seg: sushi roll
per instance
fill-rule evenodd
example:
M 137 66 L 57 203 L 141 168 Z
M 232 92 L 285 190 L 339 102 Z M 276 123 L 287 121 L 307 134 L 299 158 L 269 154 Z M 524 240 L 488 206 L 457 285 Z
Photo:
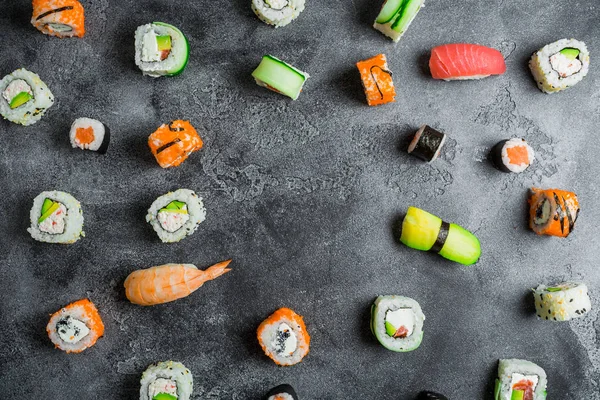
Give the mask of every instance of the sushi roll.
M 144 74 L 155 78 L 163 76 L 174 76 L 180 74 L 185 68 L 188 62 L 189 56 L 189 42 L 182 32 L 177 28 L 171 25 L 161 22 L 155 22 L 140 26 L 136 29 L 135 36 L 135 63 Z
M 45 34 L 62 38 L 69 37 L 83 37 L 85 33 L 84 20 L 84 9 L 80 2 L 76 0 L 33 0 L 33 15 L 31 21 L 32 25 Z
M 202 140 L 195 129 L 189 121 L 177 120 L 164 124 L 148 137 L 148 144 L 152 153 L 161 167 L 166 168 L 178 166 L 187 159 L 190 154 L 202 148 L 203 144 Z
M 272 389 L 265 395 L 264 400 L 298 400 L 298 397 L 294 389 L 291 385 L 287 384 L 282 384 Z
M 46 84 L 42 81 L 38 75 L 23 68 L 21 68 L 4 77 L 0 82 L 0 114 L 6 119 L 12 122 L 26 126 L 31 125 L 40 120 L 45 113 L 54 103 L 54 97 Z
M 389 295 L 378 297 L 372 306 L 371 311 L 371 331 L 377 339 L 386 349 L 397 352 L 406 352 L 415 350 L 420 346 L 423 336 L 423 325 L 425 317 L 418 302 L 410 298 L 401 296 Z
M 491 48 L 475 44 L 457 43 L 459 44 L 447 44 L 435 47 L 431 51 L 431 56 L 429 62 L 430 71 L 434 79 L 442 79 L 447 81 L 456 80 L 482 79 L 491 75 L 502 75 L 506 70 L 506 64 L 503 56 L 498 50 Z
M 531 194 L 529 199 L 530 211 L 530 217 L 529 224 L 531 229 L 539 235 L 548 235 L 560 237 L 567 237 L 573 230 L 579 214 L 580 209 L 578 199 L 575 193 L 556 189 L 548 189 L 544 190 L 536 188 L 531 188 Z
M 533 150 L 523 138 L 513 138 L 512 139 L 504 140 L 496 144 L 491 150 L 490 155 L 493 165 L 500 171 L 508 173 L 520 173 L 524 171 L 532 164 L 535 159 L 535 155 Z
M 267 24 L 277 27 L 281 27 L 286 25 L 293 21 L 305 8 L 305 0 L 252 0 L 251 8 L 261 21 Z
M 408 153 L 426 162 L 430 163 L 437 159 L 446 140 L 446 135 L 424 124 L 416 133 L 408 148 Z
M 79 353 L 95 344 L 98 339 L 104 335 L 104 325 L 96 307 L 89 299 L 81 299 L 62 308 L 51 316 L 46 329 L 50 340 L 54 343 L 55 347 L 68 353 Z
M 396 42 L 398 42 L 416 16 L 420 9 L 424 4 L 424 0 L 385 0 L 383 5 L 374 23 L 373 27 Z
M 552 93 L 564 90 L 580 82 L 588 74 L 590 57 L 585 43 L 574 39 L 562 39 L 547 45 L 533 54 L 529 64 L 530 69 L 538 87 L 542 91 L 546 93 Z
M 495 385 L 494 396 L 494 400 L 546 400 L 546 394 L 547 378 L 545 371 L 537 365 L 529 361 L 516 359 L 503 359 L 499 361 L 498 374 Z
M 422 391 L 424 392 L 420 392 L 416 400 L 447 400 L 449 399 L 445 396 L 441 394 L 434 392 L 426 391 Z
M 146 216 L 146 221 L 151 225 L 158 235 L 162 242 L 167 243 L 178 242 L 187 236 L 192 235 L 197 229 L 199 224 L 205 220 L 206 212 L 202 200 L 196 193 L 188 189 L 179 189 L 173 192 L 170 192 L 156 199 L 150 207 Z
M 290 366 L 298 363 L 309 353 L 310 338 L 302 317 L 289 308 L 280 308 L 261 323 L 257 330 L 257 336 L 259 343 L 266 355 L 272 359 L 277 365 L 286 366 Z
M 140 400 L 190 400 L 193 389 L 193 374 L 182 363 L 173 361 L 163 361 L 151 365 L 146 369 L 142 375 L 140 383 Z
M 294 67 L 271 55 L 265 55 L 256 69 L 252 72 L 252 76 L 258 85 L 296 100 L 298 97 L 306 80 L 309 78 L 309 74 Z
M 101 154 L 106 154 L 110 140 L 110 130 L 101 122 L 97 120 L 88 118 L 77 118 L 73 123 L 70 130 L 70 141 L 73 148 L 87 149 L 89 150 L 96 151 Z
M 436 252 L 443 257 L 452 261 L 465 265 L 471 265 L 477 262 L 481 254 L 480 243 L 476 236 L 470 232 L 456 224 L 444 222 L 438 217 L 416 207 L 409 207 L 402 224 L 402 229 L 400 241 L 408 247 L 419 250 Z
M 368 105 L 371 106 L 379 105 L 395 101 L 395 89 L 392 77 L 392 71 L 389 70 L 385 54 L 380 54 L 371 58 L 357 62 L 356 65 L 360 73 L 361 80 L 366 97 Z
M 550 286 L 540 285 L 533 290 L 536 312 L 537 316 L 542 319 L 556 321 L 566 321 L 583 316 L 591 310 L 591 302 L 588 293 L 588 289 L 586 285 L 582 283 L 570 282 L 565 282 Z
M 46 191 L 41 193 L 34 199 L 32 208 L 30 212 L 30 219 L 31 225 L 28 231 L 35 240 L 43 242 L 52 243 L 72 244 L 85 235 L 82 229 L 84 220 L 80 203 L 71 195 L 67 193 L 59 191 Z

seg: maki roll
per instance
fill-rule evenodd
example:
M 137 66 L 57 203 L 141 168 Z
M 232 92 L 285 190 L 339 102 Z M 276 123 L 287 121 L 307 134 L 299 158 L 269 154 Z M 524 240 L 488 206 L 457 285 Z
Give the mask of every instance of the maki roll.
M 174 76 L 179 74 L 183 71 L 187 64 L 189 56 L 189 44 L 187 39 L 179 29 L 171 25 L 161 22 L 155 22 L 140 26 L 136 29 L 135 36 L 135 63 L 142 70 L 143 74 L 156 78 L 162 76 Z
M 566 321 L 583 316 L 591 310 L 591 302 L 588 293 L 588 288 L 584 283 L 564 282 L 553 286 L 540 285 L 533 290 L 536 312 L 537 316 L 542 319 L 557 321 Z
M 529 224 L 531 229 L 539 235 L 548 235 L 560 237 L 567 237 L 573 230 L 580 211 L 578 199 L 575 193 L 556 189 L 548 189 L 544 190 L 536 188 L 531 188 L 531 195 L 529 199 L 530 211 L 530 219 Z
M 533 150 L 524 139 L 518 138 L 511 138 L 513 139 L 504 140 L 496 144 L 492 149 L 490 153 L 491 160 L 496 168 L 502 172 L 513 173 L 520 173 L 524 171 L 532 164 L 535 159 L 535 155 Z
M 503 359 L 499 361 L 498 374 L 495 385 L 494 396 L 494 400 L 546 400 L 546 392 L 547 380 L 545 371 L 537 365 L 529 361 L 516 359 Z
M 104 335 L 104 326 L 101 318 L 94 304 L 88 299 L 81 299 L 64 307 L 52 315 L 46 329 L 49 337 L 56 347 L 68 353 L 79 353 L 95 344 L 98 339 Z
M 87 149 L 89 150 L 96 151 L 101 154 L 106 154 L 110 140 L 110 130 L 101 122 L 97 120 L 88 118 L 77 118 L 73 123 L 70 130 L 70 141 L 73 148 Z
M 401 296 L 389 295 L 378 297 L 372 306 L 371 311 L 371 331 L 377 339 L 386 349 L 397 352 L 406 352 L 415 350 L 420 346 L 423 336 L 423 324 L 425 317 L 418 302 L 410 298 Z
M 533 54 L 529 64 L 530 69 L 538 87 L 542 91 L 546 93 L 552 93 L 567 89 L 581 81 L 588 74 L 590 56 L 585 43 L 574 39 L 562 39 L 547 45 Z
M 436 252 L 445 258 L 459 263 L 465 265 L 471 265 L 477 262 L 481 254 L 480 243 L 476 236 L 470 232 L 456 224 L 444 222 L 440 218 L 421 209 L 410 206 L 403 221 L 400 241 L 404 244 L 411 248 L 419 250 Z
M 189 400 L 193 389 L 193 374 L 182 363 L 173 361 L 163 361 L 151 365 L 146 369 L 142 375 L 140 383 L 140 400 Z
M 283 366 L 290 366 L 298 363 L 309 353 L 310 338 L 302 317 L 289 308 L 280 308 L 261 323 L 257 330 L 257 336 L 259 343 L 266 355 L 272 359 L 277 364 Z
M 292 386 L 288 384 L 282 384 L 272 389 L 265 395 L 264 400 L 298 400 L 298 396 Z
M 441 394 L 434 392 L 426 391 L 422 391 L 424 392 L 420 392 L 416 400 L 447 400 L 449 399 L 445 396 Z
M 31 225 L 28 231 L 35 240 L 43 242 L 69 244 L 76 242 L 82 236 L 84 236 L 83 227 L 83 216 L 80 203 L 71 195 L 67 193 L 59 191 L 46 191 L 41 193 L 34 199 L 32 208 L 30 212 L 30 217 Z
M 177 242 L 195 232 L 199 224 L 205 220 L 206 212 L 202 200 L 196 193 L 188 189 L 179 189 L 161 196 L 154 201 L 148 211 L 146 218 L 158 235 L 162 242 L 167 243 Z
M 294 67 L 271 55 L 265 55 L 256 69 L 252 72 L 252 76 L 258 85 L 296 100 L 298 97 L 306 80 L 309 78 L 309 74 Z
M 392 72 L 388 69 L 387 59 L 384 54 L 380 54 L 371 58 L 357 62 L 356 65 L 360 73 L 361 80 L 366 97 L 368 105 L 373 106 L 387 103 L 395 101 L 395 89 L 392 77 Z
M 408 153 L 426 162 L 430 163 L 437 159 L 446 140 L 446 135 L 426 125 L 422 125 L 416 133 L 408 148 Z
M 260 20 L 267 24 L 277 27 L 281 27 L 286 25 L 293 21 L 304 9 L 305 5 L 305 0 L 252 0 L 251 8 Z
M 84 9 L 80 2 L 76 0 L 33 0 L 33 15 L 31 21 L 32 25 L 45 34 L 62 38 L 69 37 L 83 37 L 85 33 L 84 20 Z
M 46 84 L 42 81 L 38 75 L 23 68 L 21 68 L 4 77 L 0 82 L 0 114 L 6 119 L 12 122 L 26 126 L 31 125 L 40 120 L 45 113 L 54 103 L 54 97 Z
M 178 166 L 187 159 L 190 154 L 202 148 L 203 144 L 202 140 L 195 129 L 189 121 L 177 120 L 162 125 L 153 133 L 148 137 L 148 144 L 152 153 L 161 167 L 165 168 Z
M 377 17 L 373 26 L 374 28 L 390 38 L 395 42 L 398 42 L 424 4 L 424 0 L 385 0 L 380 12 Z

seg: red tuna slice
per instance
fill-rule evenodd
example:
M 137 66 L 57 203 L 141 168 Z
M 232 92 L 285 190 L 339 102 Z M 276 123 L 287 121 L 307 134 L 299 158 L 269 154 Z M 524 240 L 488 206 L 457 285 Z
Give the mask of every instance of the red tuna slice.
M 502 75 L 506 70 L 506 65 L 502 54 L 498 50 L 479 45 L 473 44 L 457 43 L 459 44 L 448 44 L 434 47 L 431 52 L 431 57 L 429 63 L 430 70 L 433 78 L 449 80 L 456 79 L 475 79 L 490 75 Z

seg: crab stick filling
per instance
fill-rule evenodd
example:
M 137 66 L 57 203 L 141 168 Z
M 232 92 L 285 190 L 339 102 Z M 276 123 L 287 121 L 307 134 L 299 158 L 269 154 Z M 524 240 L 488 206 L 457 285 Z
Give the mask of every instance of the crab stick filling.
M 149 384 L 148 389 L 148 400 L 175 400 L 178 398 L 177 393 L 177 385 L 175 381 L 170 379 L 162 378 L 157 378 Z
M 281 323 L 278 328 L 274 339 L 271 345 L 277 354 L 284 356 L 290 356 L 296 351 L 298 344 L 296 335 L 288 324 L 284 323 Z
M 511 400 L 534 400 L 534 395 L 535 389 L 538 383 L 539 377 L 536 375 L 524 375 L 517 373 L 512 374 L 511 387 Z
M 85 323 L 81 321 L 70 316 L 66 316 L 66 317 L 58 321 L 56 325 L 56 330 L 61 340 L 67 343 L 72 344 L 76 344 L 90 333 L 90 330 Z
M 187 205 L 183 202 L 177 201 L 173 201 L 166 206 L 167 207 L 161 209 L 157 215 L 157 218 L 162 228 L 166 231 L 172 233 L 178 230 L 185 225 L 185 224 L 190 218 L 187 209 Z
M 159 62 L 165 60 L 170 54 L 172 47 L 172 40 L 170 35 L 158 35 L 153 29 L 144 34 L 141 56 L 142 61 L 147 62 Z
M 413 310 L 410 308 L 400 308 L 394 311 L 390 310 L 386 311 L 385 322 L 386 333 L 393 338 L 405 338 L 411 336 L 414 330 L 415 320 L 415 316 Z
M 11 109 L 14 109 L 24 104 L 33 99 L 33 93 L 31 88 L 27 82 L 21 79 L 14 79 L 6 88 L 2 94 L 3 98 L 8 102 Z
M 40 217 L 38 220 L 38 226 L 40 231 L 51 234 L 62 234 L 65 229 L 67 210 L 65 206 L 62 203 L 46 199 L 43 204 Z
M 578 58 L 580 51 L 574 48 L 566 48 L 555 54 L 550 57 L 550 63 L 552 68 L 559 74 L 560 78 L 566 78 L 577 73 L 581 70 L 582 66 L 582 62 Z

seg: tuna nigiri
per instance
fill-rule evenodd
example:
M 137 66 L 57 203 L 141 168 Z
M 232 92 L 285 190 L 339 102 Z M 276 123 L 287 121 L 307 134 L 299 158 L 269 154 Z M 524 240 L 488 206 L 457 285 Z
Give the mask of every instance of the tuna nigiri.
M 502 54 L 498 50 L 475 44 L 469 44 L 460 43 L 456 44 L 448 44 L 435 47 L 432 50 L 429 65 L 433 79 L 454 80 L 479 79 L 487 77 L 491 75 L 502 75 L 506 70 L 506 65 Z
M 214 279 L 231 270 L 227 267 L 231 260 L 227 260 L 214 265 L 205 270 L 200 270 L 195 266 L 191 264 L 166 264 L 132 272 L 126 279 L 124 284 L 126 291 L 126 296 L 132 303 L 144 306 L 148 306 L 171 302 L 189 295 L 199 288 L 206 282 Z

